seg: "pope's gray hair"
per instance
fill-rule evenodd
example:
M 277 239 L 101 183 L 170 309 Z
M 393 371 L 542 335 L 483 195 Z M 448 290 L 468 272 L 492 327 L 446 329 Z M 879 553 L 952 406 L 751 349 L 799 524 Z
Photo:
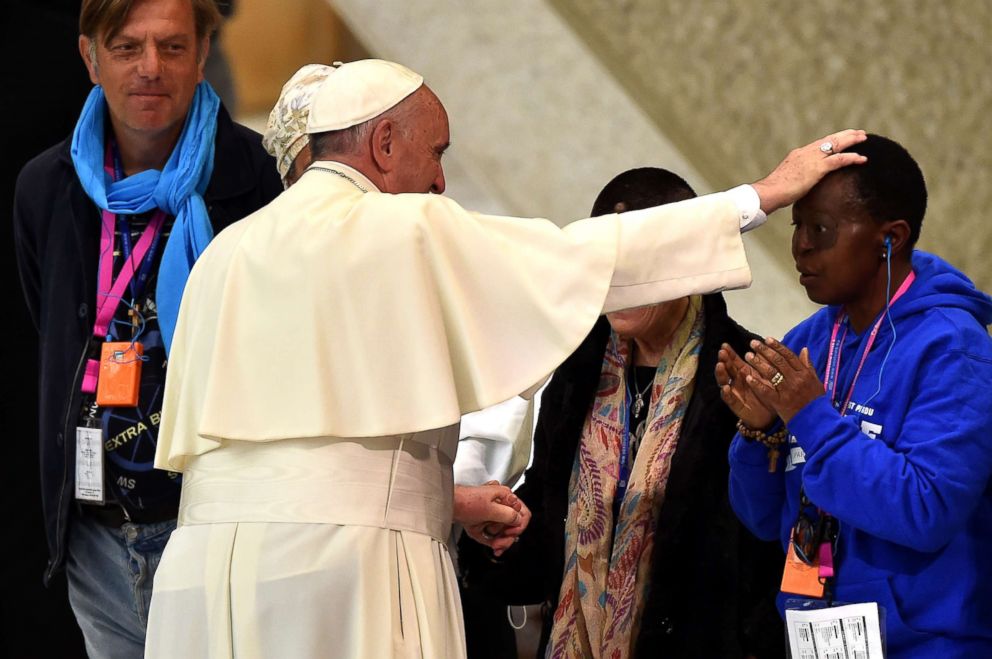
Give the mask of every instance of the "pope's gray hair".
M 359 124 L 340 130 L 318 133 L 310 135 L 311 149 L 314 158 L 341 155 L 352 155 L 358 153 L 367 142 L 375 126 L 383 118 L 380 116 Z

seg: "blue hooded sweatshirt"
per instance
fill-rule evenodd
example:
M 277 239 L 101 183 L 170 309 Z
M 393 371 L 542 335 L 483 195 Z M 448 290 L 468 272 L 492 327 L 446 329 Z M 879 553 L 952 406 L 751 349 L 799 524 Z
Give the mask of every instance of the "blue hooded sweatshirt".
M 800 484 L 811 501 L 839 521 L 834 599 L 843 603 L 876 602 L 884 608 L 888 650 L 891 657 L 992 657 L 992 342 L 985 328 L 992 320 L 992 300 L 956 269 L 936 256 L 915 250 L 911 262 L 917 278 L 889 310 L 896 333 L 885 319 L 854 386 L 846 416 L 841 416 L 828 394 L 817 398 L 800 410 L 788 424 L 789 444 L 774 473 L 769 473 L 767 448 L 737 436 L 730 447 L 730 499 L 742 522 L 761 539 L 779 538 L 785 548 L 798 514 Z M 840 309 L 829 305 L 788 332 L 783 342 L 795 353 L 806 347 L 823 382 L 832 328 Z M 839 407 L 849 391 L 872 326 L 858 335 L 847 326 L 836 389 Z M 779 610 L 791 595 L 779 594 Z

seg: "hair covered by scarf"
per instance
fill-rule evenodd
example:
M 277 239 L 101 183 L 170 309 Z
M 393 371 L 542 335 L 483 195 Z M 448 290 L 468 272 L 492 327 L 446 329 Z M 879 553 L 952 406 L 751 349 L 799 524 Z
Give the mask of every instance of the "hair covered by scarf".
M 306 131 L 312 98 L 321 84 L 334 71 L 334 67 L 318 64 L 309 64 L 300 68 L 285 84 L 275 105 L 269 115 L 263 139 L 263 146 L 269 154 L 275 157 L 279 173 L 284 182 L 295 158 L 309 142 Z

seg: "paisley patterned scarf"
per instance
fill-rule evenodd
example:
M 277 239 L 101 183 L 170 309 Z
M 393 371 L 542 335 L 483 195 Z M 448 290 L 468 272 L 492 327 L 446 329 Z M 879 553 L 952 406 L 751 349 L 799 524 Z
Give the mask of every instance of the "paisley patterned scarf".
M 629 482 L 616 523 L 613 516 L 613 503 L 617 485 L 625 406 L 629 404 L 626 381 L 631 346 L 612 333 L 603 361 L 599 387 L 582 432 L 569 487 L 568 514 L 565 529 L 565 570 L 549 643 L 548 656 L 616 659 L 632 655 L 651 574 L 651 552 L 657 514 L 663 502 L 672 458 L 676 448 L 685 411 L 692 394 L 703 333 L 701 298 L 693 295 L 684 318 L 660 360 L 652 383 L 646 430 L 633 463 Z

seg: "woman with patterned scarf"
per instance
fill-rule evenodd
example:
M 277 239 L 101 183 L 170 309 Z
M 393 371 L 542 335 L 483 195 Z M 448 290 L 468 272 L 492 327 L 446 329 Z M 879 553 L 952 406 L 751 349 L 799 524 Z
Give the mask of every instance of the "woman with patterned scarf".
M 774 605 L 783 553 L 775 544 L 758 541 L 736 521 L 727 501 L 727 449 L 735 431 L 735 418 L 722 403 L 712 374 L 721 342 L 744 346 L 753 337 L 729 318 L 721 294 L 689 297 L 602 317 L 582 345 L 556 372 L 541 399 L 533 463 L 517 493 L 534 512 L 529 531 L 498 563 L 467 546 L 461 563 L 467 586 L 509 604 L 544 603 L 545 618 L 541 645 L 548 657 L 782 657 L 784 633 Z M 662 169 L 644 168 L 625 172 L 609 183 L 596 200 L 592 215 L 639 209 L 695 197 L 691 187 L 677 175 Z

